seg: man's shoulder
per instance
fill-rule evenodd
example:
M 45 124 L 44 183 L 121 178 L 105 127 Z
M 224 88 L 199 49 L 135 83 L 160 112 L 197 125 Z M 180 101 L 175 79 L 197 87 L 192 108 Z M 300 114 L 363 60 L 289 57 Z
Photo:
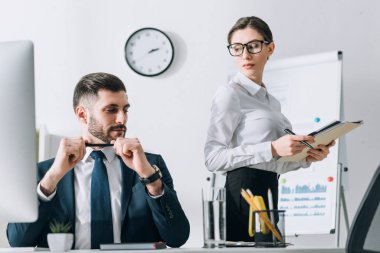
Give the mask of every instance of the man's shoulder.
M 162 155 L 153 153 L 147 152 L 145 152 L 146 157 L 149 158 L 153 158 L 151 159 L 155 158 L 162 157 L 160 156 Z
M 146 157 L 149 162 L 151 163 L 158 164 L 156 163 L 161 163 L 163 160 L 162 156 L 160 154 L 156 154 L 147 152 L 145 152 Z
M 149 163 L 153 165 L 153 164 L 159 167 L 161 171 L 165 173 L 168 172 L 168 169 L 164 160 L 160 154 L 156 154 L 145 152 L 145 154 Z

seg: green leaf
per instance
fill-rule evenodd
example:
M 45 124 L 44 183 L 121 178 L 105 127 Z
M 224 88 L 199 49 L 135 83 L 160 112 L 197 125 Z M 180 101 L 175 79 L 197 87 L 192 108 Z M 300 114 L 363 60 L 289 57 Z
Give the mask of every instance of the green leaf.
M 66 223 L 56 221 L 58 220 L 54 220 L 50 223 L 49 227 L 52 233 L 68 233 L 72 226 L 70 222 Z

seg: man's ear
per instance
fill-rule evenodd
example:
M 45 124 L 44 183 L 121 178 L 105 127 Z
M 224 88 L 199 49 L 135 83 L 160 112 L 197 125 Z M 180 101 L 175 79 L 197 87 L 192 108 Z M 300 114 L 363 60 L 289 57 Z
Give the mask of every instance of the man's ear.
M 81 105 L 80 105 L 76 107 L 75 112 L 77 119 L 81 122 L 85 124 L 89 123 L 88 122 L 88 115 L 87 111 L 85 107 Z

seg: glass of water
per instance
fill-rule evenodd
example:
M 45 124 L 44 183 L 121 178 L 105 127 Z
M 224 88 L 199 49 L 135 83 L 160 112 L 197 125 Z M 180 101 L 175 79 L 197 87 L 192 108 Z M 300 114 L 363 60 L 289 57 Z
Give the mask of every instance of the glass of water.
M 226 192 L 225 188 L 202 188 L 203 214 L 203 222 L 204 244 L 204 248 L 217 248 L 225 247 L 226 237 Z

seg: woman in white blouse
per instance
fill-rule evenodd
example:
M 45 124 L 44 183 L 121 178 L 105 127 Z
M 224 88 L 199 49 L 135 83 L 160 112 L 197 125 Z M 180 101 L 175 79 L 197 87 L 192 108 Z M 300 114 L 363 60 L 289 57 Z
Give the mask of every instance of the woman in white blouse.
M 211 116 L 205 147 L 205 162 L 209 171 L 227 173 L 226 185 L 227 197 L 227 240 L 234 241 L 252 241 L 247 232 L 249 212 L 249 208 L 240 195 L 240 188 L 250 188 L 254 195 L 262 195 L 268 207 L 267 195 L 268 187 L 273 192 L 274 208 L 277 209 L 278 193 L 278 174 L 310 166 L 311 162 L 321 161 L 328 155 L 329 149 L 335 142 L 308 151 L 308 157 L 300 162 L 277 162 L 278 157 L 293 155 L 302 151 L 306 146 L 299 141 L 303 140 L 313 144 L 314 138 L 310 136 L 296 135 L 288 135 L 284 133 L 284 129 L 291 128 L 291 124 L 281 112 L 280 102 L 268 93 L 262 80 L 265 64 L 274 51 L 275 46 L 270 28 L 264 21 L 256 17 L 245 17 L 239 19 L 231 29 L 228 35 L 228 50 L 235 60 L 239 71 L 228 84 L 219 87 L 212 103 Z

